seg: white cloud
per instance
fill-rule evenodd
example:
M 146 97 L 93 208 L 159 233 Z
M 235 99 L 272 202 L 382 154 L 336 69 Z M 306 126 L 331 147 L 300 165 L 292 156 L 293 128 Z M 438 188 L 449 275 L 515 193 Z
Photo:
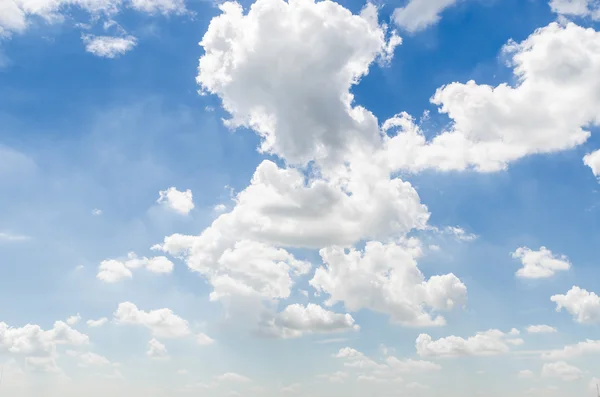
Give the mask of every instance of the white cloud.
M 230 372 L 223 374 L 216 377 L 216 378 L 218 382 L 229 383 L 246 383 L 252 381 L 247 377 L 236 373 Z
M 182 14 L 186 12 L 186 9 L 184 0 L 131 0 L 131 6 L 135 9 L 149 14 L 153 14 L 160 13 L 165 15 L 172 14 Z
M 26 366 L 29 371 L 37 372 L 60 373 L 61 371 L 56 362 L 55 357 L 51 356 L 31 356 L 25 358 L 25 362 Z
M 162 203 L 178 213 L 183 215 L 187 215 L 195 206 L 193 202 L 193 196 L 190 188 L 185 191 L 178 191 L 175 187 L 171 187 L 166 190 L 159 191 L 159 198 L 156 203 Z
M 78 314 L 69 317 L 66 321 L 68 325 L 72 326 L 78 324 L 81 319 L 81 317 L 78 312 Z
M 223 14 L 213 19 L 201 42 L 206 54 L 200 58 L 198 81 L 203 90 L 220 96 L 224 108 L 233 117 L 227 122 L 230 127 L 250 126 L 263 138 L 261 150 L 275 154 L 294 164 L 303 164 L 313 159 L 344 157 L 346 149 L 359 145 L 371 146 L 379 142 L 375 119 L 366 109 L 351 106 L 352 97 L 349 90 L 367 71 L 374 58 L 390 52 L 385 37 L 385 28 L 378 24 L 376 7 L 368 4 L 360 15 L 354 15 L 339 4 L 329 1 L 296 1 L 287 3 L 279 0 L 259 0 L 250 7 L 246 16 L 240 4 L 228 2 L 220 5 Z
M 342 301 L 347 310 L 356 311 L 365 308 L 390 315 L 393 322 L 411 326 L 437 326 L 445 324 L 445 319 L 441 315 L 432 316 L 431 312 L 449 310 L 466 302 L 466 286 L 453 274 L 430 277 L 427 281 L 418 268 L 415 259 L 420 253 L 420 247 L 416 240 L 407 240 L 404 244 L 368 242 L 363 252 L 352 249 L 346 253 L 344 249 L 333 247 L 325 248 L 320 251 L 325 266 L 316 270 L 314 277 L 310 282 L 313 287 L 330 295 L 325 305 L 331 305 Z
M 46 22 L 50 23 L 59 22 L 64 19 L 63 10 L 70 6 L 78 8 L 91 14 L 109 14 L 117 11 L 122 2 L 121 0 L 40 0 L 36 1 L 20 0 L 13 0 L 0 2 L 0 36 L 9 36 L 13 33 L 23 33 L 32 22 L 32 17 L 40 17 Z
M 196 341 L 199 345 L 204 346 L 213 344 L 216 341 L 207 335 L 203 333 L 200 333 L 196 335 Z
M 518 378 L 523 379 L 530 379 L 534 377 L 534 375 L 533 371 L 529 370 L 522 370 L 517 374 Z
M 163 344 L 154 338 L 149 341 L 148 346 L 149 348 L 147 352 L 147 356 L 154 359 L 164 359 L 168 358 L 168 353 L 167 349 L 164 344 Z
M 377 382 L 396 382 L 402 380 L 402 375 L 409 374 L 413 376 L 418 373 L 437 371 L 442 368 L 440 365 L 429 361 L 409 359 L 400 359 L 385 352 L 385 357 L 380 363 L 368 357 L 363 353 L 347 346 L 339 350 L 335 357 L 342 360 L 347 371 L 359 371 L 353 375 L 360 374 L 362 381 Z M 348 375 L 344 373 L 329 375 L 322 376 L 331 381 L 341 381 Z
M 494 87 L 470 81 L 466 83 L 455 82 L 439 88 L 430 100 L 439 107 L 439 111 L 448 115 L 451 121 L 450 128 L 428 141 L 410 116 L 403 112 L 383 124 L 383 130 L 397 130 L 397 135 L 387 140 L 389 154 L 387 159 L 393 167 L 417 171 L 429 168 L 441 170 L 462 170 L 471 168 L 486 172 L 504 169 L 509 163 L 525 156 L 540 153 L 550 153 L 570 149 L 585 142 L 590 135 L 589 128 L 600 124 L 600 117 L 597 112 L 600 102 L 597 88 L 600 84 L 600 33 L 571 23 L 564 25 L 553 23 L 537 30 L 521 43 L 509 42 L 502 51 L 510 58 L 516 83 L 513 87 L 504 83 Z
M 519 259 L 524 266 L 516 272 L 516 276 L 523 278 L 545 278 L 553 276 L 558 271 L 565 271 L 570 269 L 571 265 L 566 256 L 562 255 L 558 256 L 553 254 L 550 250 L 543 246 L 538 251 L 534 251 L 527 247 L 520 247 L 510 254 L 514 259 Z
M 102 215 L 103 211 L 101 209 L 97 209 L 97 208 L 92 210 L 92 215 L 97 216 L 98 216 Z
M 0 352 L 18 354 L 29 356 L 55 356 L 57 345 L 66 345 L 77 346 L 89 344 L 88 336 L 77 331 L 64 322 L 60 321 L 56 321 L 52 329 L 48 330 L 44 330 L 38 325 L 33 325 L 29 324 L 20 328 L 10 327 L 5 322 L 0 322 Z
M 600 20 L 600 3 L 596 0 L 550 0 L 549 4 L 553 12 L 563 15 L 581 17 L 590 17 L 595 20 Z
M 555 311 L 561 311 L 563 308 L 572 315 L 574 320 L 579 323 L 586 324 L 600 322 L 600 297 L 593 292 L 590 292 L 577 286 L 573 286 L 565 295 L 558 294 L 551 297 L 551 301 L 555 302 L 557 306 Z
M 112 59 L 131 51 L 137 44 L 137 39 L 132 36 L 121 37 L 101 36 L 88 35 L 82 35 L 82 39 L 85 45 L 86 51 L 96 56 L 106 58 Z
M 392 17 L 394 22 L 403 29 L 409 32 L 417 32 L 437 23 L 441 18 L 440 14 L 446 9 L 456 4 L 458 0 L 409 0 L 407 4 L 403 7 L 395 9 Z
M 399 41 L 393 35 L 386 42 L 386 28 L 378 24 L 376 7 L 369 4 L 358 16 L 330 1 L 285 2 L 277 0 L 258 0 L 245 15 L 241 7 L 232 3 L 221 4 L 222 14 L 212 20 L 201 44 L 206 52 L 200 59 L 198 82 L 204 91 L 218 95 L 231 117 L 228 126 L 249 126 L 262 138 L 261 150 L 278 155 L 289 164 L 303 164 L 315 160 L 311 175 L 289 165 L 285 169 L 266 159 L 257 167 L 250 185 L 235 197 L 235 207 L 228 213 L 221 215 L 197 237 L 176 234 L 165 238 L 164 243 L 153 247 L 185 259 L 189 267 L 205 276 L 213 287 L 212 300 L 231 300 L 234 296 L 255 297 L 268 300 L 288 298 L 293 276 L 303 274 L 310 266 L 300 263 L 284 247 L 318 249 L 330 246 L 347 247 L 360 241 L 402 239 L 408 231 L 426 228 L 429 213 L 411 184 L 394 177 L 386 159 L 373 156 L 385 148 L 376 118 L 364 108 L 352 105 L 351 88 L 375 60 L 390 56 L 392 46 Z M 443 324 L 443 316 L 430 317 L 430 312 L 449 309 L 464 302 L 466 288 L 454 275 L 434 276 L 426 281 L 409 254 L 401 254 L 387 265 L 373 264 L 377 274 L 368 275 L 373 280 L 388 278 L 387 282 L 367 286 L 378 299 L 376 310 L 391 314 L 399 322 L 412 325 Z M 330 264 L 328 269 L 322 268 L 312 284 L 332 295 L 329 301 L 343 301 L 349 310 L 372 306 L 365 301 L 352 303 L 353 297 L 346 295 L 337 274 L 331 270 L 336 264 Z M 405 295 L 395 298 L 393 288 L 408 287 Z M 343 248 L 327 248 L 325 254 Z M 395 251 L 415 250 L 404 246 Z M 365 252 L 366 261 L 375 254 Z M 385 274 L 386 270 L 394 270 L 397 274 Z M 384 249 L 394 250 L 391 244 Z
M 553 378 L 557 378 L 564 381 L 573 381 L 578 380 L 582 378 L 584 374 L 582 370 L 578 368 L 563 361 L 552 363 L 547 363 L 543 365 L 542 372 L 543 377 Z
M 337 371 L 337 372 L 330 374 L 322 374 L 317 376 L 317 378 L 324 379 L 330 382 L 335 383 L 341 383 L 345 381 L 349 376 L 349 374 L 345 372 L 341 371 Z
M 590 354 L 596 354 L 600 353 L 600 340 L 592 340 L 588 339 L 588 340 L 571 345 L 566 345 L 563 349 L 553 350 L 543 353 L 541 357 L 547 360 L 562 360 L 575 358 L 583 355 Z
M 105 317 L 95 320 L 89 319 L 86 323 L 88 326 L 93 328 L 100 327 L 107 323 L 108 319 Z
M 355 322 L 354 318 L 349 314 L 344 314 L 336 313 L 324 309 L 320 306 L 315 304 L 309 304 L 306 306 L 299 304 L 293 304 L 288 306 L 281 312 L 276 315 L 274 319 L 264 326 L 263 331 L 270 335 L 285 338 L 293 338 L 312 333 L 326 333 L 341 332 L 351 330 L 359 330 L 360 328 Z
M 101 280 L 108 283 L 113 283 L 121 280 L 125 278 L 132 278 L 132 272 L 127 268 L 123 262 L 116 260 L 105 260 L 100 263 L 99 267 L 99 271 L 96 277 Z
M 148 312 L 138 309 L 135 304 L 128 302 L 122 302 L 118 307 L 114 314 L 115 323 L 119 324 L 140 325 L 151 330 L 153 336 L 161 338 L 177 338 L 187 336 L 191 334 L 188 322 L 175 314 L 169 309 L 166 308 L 154 310 Z
M 131 252 L 127 255 L 127 260 L 117 260 L 111 259 L 102 261 L 99 266 L 99 271 L 97 275 L 97 278 L 105 282 L 111 283 L 119 281 L 125 278 L 132 278 L 133 273 L 130 271 L 133 269 L 144 268 L 150 272 L 162 274 L 170 273 L 173 271 L 174 265 L 169 259 L 163 256 L 159 256 L 150 258 L 144 257 L 139 258 L 135 253 Z
M 420 334 L 416 341 L 416 348 L 418 355 L 426 357 L 446 357 L 469 356 L 486 356 L 502 354 L 509 352 L 511 344 L 512 346 L 523 344 L 523 339 L 516 338 L 510 333 L 505 333 L 496 329 L 492 329 L 484 332 L 479 332 L 474 336 L 469 337 L 465 339 L 461 337 L 454 336 L 450 336 L 434 340 L 428 334 Z
M 596 177 L 600 177 L 600 150 L 597 150 L 592 152 L 585 155 L 583 159 L 584 164 L 589 167 L 592 171 L 593 175 Z
M 0 232 L 0 242 L 18 242 L 25 241 L 30 239 L 30 237 L 24 235 L 16 234 L 8 232 Z
M 555 333 L 557 332 L 556 328 L 546 325 L 531 325 L 526 328 L 528 333 Z
M 91 352 L 79 352 L 70 350 L 67 351 L 67 355 L 74 357 L 78 359 L 78 366 L 83 367 L 90 367 L 107 366 L 112 363 L 105 357 Z
M 225 212 L 227 210 L 227 206 L 224 204 L 220 203 L 220 204 L 215 205 L 213 209 L 216 212 Z

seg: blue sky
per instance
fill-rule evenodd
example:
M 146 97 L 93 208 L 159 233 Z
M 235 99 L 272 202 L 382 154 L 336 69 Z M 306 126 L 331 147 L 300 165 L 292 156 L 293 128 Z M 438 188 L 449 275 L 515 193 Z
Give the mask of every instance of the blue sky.
M 33 1 L 0 0 L 0 362 L 3 367 L 0 392 L 13 396 L 177 396 L 418 396 L 593 395 L 598 378 L 600 306 L 597 259 L 600 161 L 600 140 L 597 136 L 600 80 L 600 6 L 593 0 L 566 1 L 422 0 L 374 3 L 263 0 L 220 4 L 204 1 L 150 0 Z

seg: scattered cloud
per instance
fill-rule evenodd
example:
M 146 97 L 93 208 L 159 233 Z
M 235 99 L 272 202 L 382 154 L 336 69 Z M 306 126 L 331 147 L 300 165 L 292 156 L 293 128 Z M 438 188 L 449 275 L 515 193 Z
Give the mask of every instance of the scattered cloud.
M 299 337 L 305 334 L 342 332 L 352 330 L 358 331 L 360 328 L 355 322 L 354 318 L 349 314 L 341 314 L 326 310 L 320 306 L 315 304 L 309 304 L 305 306 L 300 304 L 293 304 L 288 306 L 281 312 L 277 314 L 275 318 L 264 325 L 263 332 L 269 335 L 284 338 L 292 338 Z
M 154 359 L 165 359 L 169 358 L 167 349 L 164 344 L 153 338 L 149 341 L 148 346 L 147 356 Z
M 551 301 L 556 303 L 556 311 L 560 312 L 563 308 L 572 315 L 574 320 L 579 323 L 585 324 L 596 323 L 600 321 L 600 297 L 593 292 L 590 292 L 577 286 L 573 286 L 565 295 L 558 294 L 551 297 Z
M 562 15 L 580 17 L 589 17 L 595 20 L 600 20 L 600 3 L 595 0 L 550 0 L 549 4 L 553 12 Z
M 174 265 L 169 259 L 164 256 L 158 256 L 150 258 L 144 257 L 139 258 L 135 253 L 131 252 L 127 256 L 127 260 L 119 260 L 111 259 L 102 261 L 99 266 L 99 270 L 96 277 L 101 280 L 108 283 L 113 283 L 126 278 L 132 278 L 133 274 L 131 270 L 134 269 L 144 268 L 152 273 L 165 274 L 173 272 Z
M 585 155 L 583 159 L 584 164 L 590 168 L 592 172 L 595 177 L 600 177 L 600 150 L 597 150 L 592 152 Z
M 247 377 L 236 373 L 230 372 L 217 376 L 216 378 L 218 382 L 227 383 L 246 383 L 252 381 Z
M 435 24 L 441 19 L 441 15 L 444 10 L 455 5 L 459 0 L 409 0 L 407 4 L 403 7 L 395 9 L 392 16 L 393 21 L 400 27 L 410 33 L 414 33 L 425 29 Z
M 530 379 L 534 377 L 535 376 L 532 370 L 522 370 L 520 371 L 519 371 L 518 375 L 517 375 L 519 379 Z
M 114 59 L 134 49 L 137 44 L 137 39 L 132 36 L 121 37 L 101 36 L 96 36 L 87 34 L 82 36 L 82 41 L 84 42 L 86 51 L 96 56 L 104 58 Z
M 78 314 L 69 317 L 66 321 L 68 325 L 73 326 L 77 324 L 81 319 L 81 317 L 78 312 Z
M 557 332 L 556 328 L 546 325 L 531 325 L 526 328 L 526 329 L 528 333 L 555 333 Z
M 582 356 L 588 354 L 596 354 L 600 353 L 600 340 L 592 340 L 588 339 L 588 340 L 571 345 L 567 345 L 562 349 L 553 350 L 546 352 L 542 353 L 542 358 L 548 360 L 567 360 Z
M 582 370 L 578 368 L 563 361 L 557 362 L 544 364 L 542 370 L 542 375 L 543 377 L 559 379 L 565 381 L 573 381 L 578 380 L 582 378 L 584 374 Z
M 96 320 L 89 319 L 86 323 L 89 327 L 95 328 L 100 327 L 107 323 L 108 321 L 109 320 L 105 317 Z
M 566 256 L 562 255 L 558 256 L 553 254 L 550 250 L 542 246 L 538 251 L 534 251 L 527 247 L 521 247 L 516 249 L 511 255 L 514 259 L 519 259 L 524 266 L 516 272 L 516 276 L 523 278 L 545 278 L 553 276 L 558 271 L 565 271 L 570 269 L 571 265 Z
M 416 350 L 419 355 L 425 357 L 446 357 L 469 356 L 486 356 L 503 354 L 507 353 L 511 350 L 511 346 L 517 346 L 522 344 L 523 340 L 515 337 L 519 331 L 506 333 L 496 329 L 492 329 L 484 332 L 479 332 L 474 336 L 466 338 L 455 336 L 450 336 L 434 340 L 428 334 L 420 334 L 416 341 Z
M 30 239 L 30 237 L 28 236 L 6 232 L 0 232 L 0 243 L 3 242 L 19 242 L 26 241 Z
M 118 307 L 114 314 L 114 319 L 117 324 L 128 325 L 138 325 L 146 327 L 151 331 L 153 336 L 160 338 L 178 338 L 187 336 L 191 334 L 188 322 L 175 314 L 171 310 L 166 308 L 154 310 L 148 312 L 138 309 L 136 305 L 130 302 L 122 302 Z
M 166 190 L 160 191 L 159 196 L 157 203 L 161 203 L 165 205 L 169 208 L 180 214 L 184 215 L 188 215 L 195 206 L 193 202 L 193 197 L 190 188 L 185 191 L 178 191 L 175 187 L 171 187 Z

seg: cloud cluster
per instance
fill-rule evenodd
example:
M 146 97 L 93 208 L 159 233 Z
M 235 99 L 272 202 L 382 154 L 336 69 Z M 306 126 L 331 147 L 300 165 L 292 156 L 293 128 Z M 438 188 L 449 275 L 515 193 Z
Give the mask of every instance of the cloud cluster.
M 52 329 L 44 330 L 38 325 L 29 324 L 19 328 L 10 326 L 4 322 L 0 322 L 0 354 L 11 354 L 25 357 L 25 362 L 28 368 L 35 371 L 52 372 L 61 372 L 55 361 L 59 354 L 57 348 L 60 346 L 81 346 L 89 344 L 89 337 L 70 327 L 67 323 L 60 321 L 56 321 Z
M 325 265 L 317 271 L 310 284 L 318 290 L 331 296 L 327 303 L 341 302 L 351 311 L 368 308 L 388 314 L 399 323 L 410 325 L 442 325 L 445 320 L 439 315 L 432 317 L 430 312 L 447 310 L 463 305 L 466 295 L 466 286 L 453 274 L 432 277 L 426 280 L 416 266 L 417 242 L 404 238 L 412 229 L 426 229 L 429 214 L 412 185 L 394 176 L 388 148 L 374 115 L 368 110 L 354 104 L 350 90 L 376 61 L 389 61 L 400 38 L 378 23 L 377 9 L 369 3 L 357 16 L 334 2 L 259 0 L 246 12 L 236 3 L 221 3 L 222 14 L 213 18 L 201 42 L 205 53 L 200 59 L 197 80 L 204 92 L 217 95 L 230 116 L 226 123 L 230 128 L 249 127 L 261 137 L 260 151 L 273 154 L 285 161 L 284 167 L 266 159 L 257 167 L 250 184 L 235 197 L 235 208 L 222 214 L 198 236 L 171 235 L 154 248 L 183 258 L 190 268 L 205 276 L 213 287 L 210 299 L 231 302 L 237 297 L 269 302 L 288 298 L 295 278 L 306 274 L 312 265 L 296 258 L 289 250 L 295 248 L 319 249 Z M 362 241 L 368 242 L 362 253 L 353 248 L 347 255 L 343 251 Z M 300 310 L 306 313 L 328 313 L 311 305 Z M 282 323 L 281 313 L 261 322 Z
M 118 37 L 104 36 L 84 35 L 83 34 L 82 39 L 85 45 L 86 51 L 96 56 L 110 59 L 115 58 L 132 50 L 137 45 L 137 40 L 134 36 Z M 101 211 L 94 210 L 94 215 L 100 215 Z
M 496 329 L 491 329 L 466 338 L 455 336 L 450 336 L 434 340 L 429 335 L 425 334 L 419 335 L 416 341 L 416 348 L 418 355 L 425 357 L 447 357 L 470 356 L 486 356 L 503 354 L 509 352 L 512 346 L 517 346 L 523 344 L 523 340 L 517 337 L 520 331 L 513 329 L 508 334 Z
M 339 371 L 333 374 L 327 374 L 319 376 L 331 382 L 340 382 L 347 378 L 351 375 L 359 381 L 380 383 L 385 382 L 402 382 L 405 375 L 409 375 L 412 377 L 420 373 L 426 373 L 441 370 L 442 368 L 439 364 L 424 360 L 404 359 L 400 359 L 386 352 L 385 357 L 380 361 L 376 361 L 368 357 L 363 353 L 355 349 L 348 347 L 344 347 L 339 350 L 335 356 L 338 359 L 342 361 L 345 371 Z
M 139 258 L 135 253 L 130 252 L 125 260 L 119 260 L 111 259 L 102 261 L 99 266 L 97 276 L 98 279 L 108 283 L 113 283 L 126 278 L 132 278 L 133 275 L 132 270 L 143 268 L 153 273 L 164 274 L 170 273 L 173 271 L 174 265 L 169 259 L 164 256 L 158 256 L 150 258 L 144 257 Z
M 175 187 L 171 187 L 167 189 L 159 192 L 159 198 L 156 203 L 161 203 L 165 205 L 169 208 L 182 215 L 188 215 L 195 206 L 193 202 L 193 196 L 190 188 L 185 191 L 178 191 Z
M 571 265 L 566 256 L 562 255 L 558 256 L 553 254 L 550 250 L 542 246 L 537 252 L 527 247 L 520 247 L 510 254 L 512 257 L 520 260 L 523 265 L 523 267 L 516 272 L 516 276 L 523 278 L 545 278 L 553 276 L 558 271 L 565 271 L 570 269 Z
M 600 322 L 600 296 L 593 292 L 590 292 L 577 286 L 573 286 L 566 294 L 559 294 L 551 296 L 551 301 L 556 303 L 556 311 L 560 311 L 564 308 L 567 312 L 571 314 L 576 322 L 586 324 Z
M 23 33 L 33 22 L 36 18 L 40 18 L 47 23 L 59 23 L 68 17 L 71 11 L 83 11 L 96 18 L 103 16 L 113 16 L 122 10 L 128 8 L 151 14 L 157 13 L 168 14 L 173 13 L 180 14 L 186 12 L 184 0 L 35 0 L 7 0 L 0 3 L 0 37 L 9 37 L 14 34 Z

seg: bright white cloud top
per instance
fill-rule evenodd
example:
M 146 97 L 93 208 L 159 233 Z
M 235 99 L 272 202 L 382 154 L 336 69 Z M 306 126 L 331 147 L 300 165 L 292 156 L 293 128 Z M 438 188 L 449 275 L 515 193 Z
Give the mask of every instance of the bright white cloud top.
M 193 196 L 191 190 L 187 189 L 186 191 L 178 191 L 175 187 L 171 187 L 166 190 L 160 191 L 159 196 L 157 203 L 161 203 L 165 205 L 176 212 L 183 215 L 187 215 L 195 206 L 193 202 Z
M 431 397 L 442 392 L 452 397 L 482 395 L 479 384 L 498 384 L 497 396 L 582 395 L 597 378 L 599 307 L 595 243 L 600 236 L 594 192 L 600 172 L 600 33 L 592 21 L 600 19 L 598 2 L 550 0 L 528 36 L 503 19 L 488 42 L 514 36 L 486 54 L 499 53 L 507 68 L 464 51 L 478 31 L 461 36 L 443 24 L 446 13 L 483 12 L 467 2 L 409 0 L 395 7 L 308 0 L 260 0 L 244 5 L 229 1 L 215 7 L 178 0 L 8 0 L 0 4 L 0 44 L 8 50 L 59 27 L 82 39 L 89 54 L 59 78 L 23 83 L 18 70 L 0 78 L 0 88 L 6 88 L 0 119 L 8 132 L 0 133 L 0 189 L 0 250 L 9 265 L 0 267 L 0 343 L 3 385 L 12 397 L 69 396 L 193 395 L 250 397 L 404 395 Z M 514 10 L 524 22 L 541 13 L 538 4 L 525 4 Z M 445 34 L 453 36 L 453 59 L 444 54 Z M 56 100 L 44 102 L 39 98 L 48 86 L 57 91 Z M 59 135 L 65 119 L 78 127 Z M 481 37 L 491 33 L 481 13 Z M 32 264 L 41 251 L 45 266 Z M 3 147 L 5 141 L 31 155 Z M 24 139 L 19 132 L 35 120 Z M 15 62 L 31 59 L 18 52 Z

